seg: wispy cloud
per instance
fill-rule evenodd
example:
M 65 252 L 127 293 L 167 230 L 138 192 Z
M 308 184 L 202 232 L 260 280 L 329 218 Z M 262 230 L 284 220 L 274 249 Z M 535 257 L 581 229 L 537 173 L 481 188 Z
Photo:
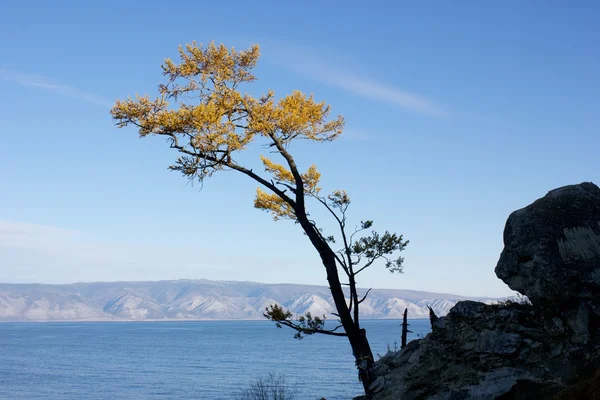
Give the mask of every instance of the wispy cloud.
M 323 69 L 315 71 L 314 75 L 323 82 L 363 97 L 370 99 L 387 103 L 409 111 L 436 117 L 445 117 L 449 116 L 449 112 L 445 110 L 440 106 L 432 102 L 421 96 L 373 81 L 366 80 L 358 76 L 343 73 L 339 71 Z
M 368 79 L 363 76 L 349 71 L 345 68 L 326 61 L 321 57 L 315 55 L 312 51 L 288 45 L 272 44 L 268 46 L 277 56 L 270 60 L 291 71 L 364 98 L 390 104 L 404 110 L 435 117 L 446 117 L 451 114 L 446 108 L 420 95 L 394 87 L 389 84 Z
M 22 86 L 35 88 L 48 91 L 60 95 L 72 97 L 93 104 L 108 107 L 112 106 L 112 102 L 106 98 L 95 94 L 84 91 L 75 87 L 57 82 L 47 77 L 30 74 L 26 74 L 0 69 L 0 80 L 12 82 Z

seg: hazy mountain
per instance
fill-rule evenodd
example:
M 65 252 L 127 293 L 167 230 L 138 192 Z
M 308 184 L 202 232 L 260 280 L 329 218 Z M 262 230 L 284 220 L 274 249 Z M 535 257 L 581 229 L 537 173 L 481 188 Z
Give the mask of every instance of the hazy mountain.
M 279 304 L 300 315 L 308 311 L 316 315 L 328 314 L 335 310 L 328 287 L 320 286 L 285 284 L 267 284 L 252 282 L 217 281 L 201 280 L 177 280 L 173 281 L 141 282 L 81 283 L 61 285 L 33 284 L 0 284 L 0 321 L 121 320 L 200 319 L 263 319 L 262 313 L 267 306 L 274 303 Z M 428 316 L 428 305 L 432 307 L 438 316 L 445 315 L 456 302 L 470 298 L 455 295 L 407 290 L 373 289 L 361 306 L 362 318 L 401 318 L 404 309 L 408 308 L 410 318 L 423 318 Z

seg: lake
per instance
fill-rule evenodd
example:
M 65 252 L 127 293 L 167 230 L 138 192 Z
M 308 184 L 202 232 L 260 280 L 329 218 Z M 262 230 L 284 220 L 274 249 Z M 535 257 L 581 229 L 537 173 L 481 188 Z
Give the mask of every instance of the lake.
M 298 340 L 292 338 L 294 332 L 287 328 L 278 329 L 270 321 L 170 321 L 160 322 L 0 323 L 0 399 L 12 400 L 19 399 L 111 400 L 172 399 L 235 399 L 240 390 L 271 371 L 285 376 L 289 384 L 298 389 L 298 400 L 315 400 L 324 397 L 328 400 L 347 400 L 362 393 L 347 338 L 315 335 Z M 388 346 L 400 341 L 400 320 L 366 320 L 361 323 L 366 329 L 374 353 L 385 354 Z M 411 320 L 409 339 L 425 335 L 430 329 L 428 319 Z

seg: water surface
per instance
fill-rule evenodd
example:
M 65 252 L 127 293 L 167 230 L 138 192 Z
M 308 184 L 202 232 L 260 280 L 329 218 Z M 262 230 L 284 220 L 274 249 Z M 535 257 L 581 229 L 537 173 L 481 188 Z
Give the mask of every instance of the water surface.
M 161 399 L 187 400 L 196 399 L 235 399 L 240 389 L 271 372 L 281 373 L 299 392 L 298 400 L 315 400 L 325 396 L 327 400 L 346 400 L 362 393 L 347 338 L 316 335 L 300 340 L 293 339 L 293 330 L 285 328 L 278 329 L 269 321 L 175 321 L 164 322 L 6 323 L 0 323 L 0 399 L 126 400 Z M 400 321 L 394 320 L 363 320 L 374 353 L 385 354 L 388 346 L 400 341 Z M 411 320 L 412 339 L 429 331 L 429 320 Z

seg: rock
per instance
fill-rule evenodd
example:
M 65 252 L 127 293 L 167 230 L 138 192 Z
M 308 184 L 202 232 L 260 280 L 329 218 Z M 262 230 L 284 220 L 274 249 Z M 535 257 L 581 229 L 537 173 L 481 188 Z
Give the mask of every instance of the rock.
M 373 400 L 415 400 L 419 399 L 452 400 L 474 399 L 491 400 L 552 399 L 566 387 L 570 393 L 587 393 L 585 397 L 571 397 L 567 394 L 560 398 L 593 399 L 600 391 L 590 388 L 592 384 L 600 387 L 598 378 L 583 386 L 576 385 L 595 375 L 600 377 L 600 189 L 590 182 L 555 189 L 529 206 L 510 214 L 504 233 L 505 247 L 496 268 L 496 274 L 512 288 L 527 296 L 532 303 L 510 302 L 495 304 L 466 301 L 458 302 L 447 315 L 432 322 L 432 332 L 424 338 L 410 342 L 399 353 L 390 353 L 375 363 L 375 368 L 383 374 L 374 384 Z
M 476 344 L 475 342 L 469 342 L 462 344 L 460 348 L 467 351 L 472 350 L 475 348 Z
M 562 390 L 555 396 L 555 400 L 589 399 L 598 399 L 600 392 L 600 370 L 594 376 L 589 379 L 582 380 Z
M 385 387 L 385 378 L 384 376 L 380 376 L 369 386 L 369 390 L 373 393 L 377 393 L 384 389 Z
M 523 343 L 524 343 L 533 349 L 537 349 L 544 345 L 540 342 L 539 342 L 529 339 L 525 338 L 527 339 L 523 339 Z
M 553 317 L 552 320 L 557 328 L 561 333 L 564 332 L 563 325 L 563 323 L 561 319 L 557 317 Z
M 432 325 L 432 329 L 444 329 L 446 324 L 446 317 L 439 317 Z
M 521 342 L 521 337 L 515 333 L 505 333 L 487 330 L 481 333 L 475 346 L 475 351 L 481 353 L 486 353 L 507 355 L 515 353 Z
M 580 184 L 567 186 L 550 191 L 547 195 L 528 206 L 512 213 L 507 220 L 504 232 L 504 249 L 495 270 L 497 276 L 512 289 L 527 296 L 532 303 L 536 304 L 575 301 L 582 298 L 591 299 L 600 294 L 600 188 L 592 183 L 585 182 Z
M 461 317 L 470 318 L 480 317 L 486 305 L 480 302 L 466 300 L 468 301 L 460 301 L 450 310 L 449 315 L 457 316 Z
M 468 389 L 468 398 L 475 399 L 493 399 L 500 393 L 506 393 L 521 380 L 526 380 L 536 382 L 539 380 L 531 374 L 522 370 L 513 368 L 503 367 L 494 370 L 483 375 L 481 383 L 473 386 Z
M 388 365 L 386 364 L 380 363 L 382 364 L 378 364 L 376 369 L 374 369 L 374 371 L 378 376 L 387 374 L 390 370 Z
M 563 343 L 561 342 L 556 342 L 552 344 L 550 350 L 550 358 L 554 358 L 558 356 L 562 353 L 563 347 Z
M 590 332 L 589 331 L 590 319 L 589 312 L 587 308 L 584 304 L 580 304 L 579 308 L 578 308 L 576 313 L 572 313 L 567 320 L 567 323 L 573 332 L 574 334 L 571 340 L 576 343 L 586 343 L 589 339 Z
M 409 342 L 406 347 L 399 352 L 394 355 L 392 360 L 390 364 L 396 367 L 401 366 L 405 364 L 412 358 L 413 354 L 419 350 L 420 346 L 420 340 L 414 340 Z

